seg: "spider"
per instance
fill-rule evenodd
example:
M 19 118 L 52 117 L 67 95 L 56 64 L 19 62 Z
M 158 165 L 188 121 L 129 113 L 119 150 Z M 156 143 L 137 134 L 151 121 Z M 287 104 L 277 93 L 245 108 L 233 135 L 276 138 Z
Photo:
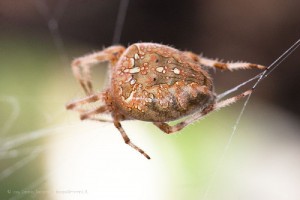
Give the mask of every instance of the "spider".
M 140 148 L 131 142 L 120 122 L 126 120 L 139 120 L 151 122 L 160 129 L 167 134 L 174 133 L 182 129 L 186 126 L 202 118 L 209 113 L 229 105 L 250 94 L 253 90 L 248 90 L 238 95 L 224 100 L 220 100 L 214 90 L 213 82 L 207 71 L 208 68 L 224 70 L 253 69 L 266 69 L 265 66 L 254 64 L 241 62 L 231 63 L 226 63 L 210 59 L 200 56 L 188 51 L 181 51 L 165 45 L 153 43 L 135 43 L 126 48 L 122 46 L 111 46 L 101 51 L 78 58 L 73 61 L 71 65 L 74 76 L 79 82 L 87 96 L 87 97 L 77 100 L 71 102 L 66 105 L 67 109 L 79 111 L 81 120 L 87 119 L 108 122 L 112 122 L 122 135 L 124 142 L 136 150 L 149 159 L 151 158 Z M 100 92 L 94 92 L 92 84 L 90 71 L 91 67 L 101 62 L 109 62 L 110 66 L 110 73 L 109 86 Z M 101 102 L 102 104 L 94 109 L 81 109 L 84 105 L 93 103 L 96 102 Z M 187 117 L 177 124 L 170 126 L 167 122 L 173 121 L 184 117 Z M 96 115 L 102 116 L 102 114 L 111 114 L 111 120 L 96 117 Z

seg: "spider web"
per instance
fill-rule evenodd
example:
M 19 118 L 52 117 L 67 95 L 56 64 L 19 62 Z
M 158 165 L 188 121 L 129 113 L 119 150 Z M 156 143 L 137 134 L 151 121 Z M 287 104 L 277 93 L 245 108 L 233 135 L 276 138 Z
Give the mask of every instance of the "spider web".
M 4 182 L 11 176 L 39 157 L 43 153 L 49 150 L 49 146 L 40 144 L 27 147 L 23 147 L 22 145 L 60 134 L 72 130 L 74 133 L 76 128 L 77 129 L 85 125 L 72 124 L 64 123 L 60 125 L 49 126 L 49 127 L 17 134 L 16 136 L 9 136 L 9 131 L 14 125 L 20 114 L 22 108 L 18 98 L 7 95 L 0 96 L 0 101 L 5 105 L 11 109 L 11 111 L 4 124 L 0 129 L 1 136 L 0 149 L 0 160 L 12 159 L 17 158 L 16 162 L 11 165 L 1 168 L 0 177 L 0 182 Z M 59 22 L 65 11 L 70 1 L 66 0 L 58 1 L 52 12 L 46 0 L 36 0 L 35 5 L 38 11 L 44 19 L 47 25 L 54 44 L 59 55 L 62 66 L 69 66 L 70 60 L 69 56 L 65 48 L 64 41 L 61 35 L 60 30 Z M 212 186 L 215 182 L 218 175 L 232 141 L 235 135 L 242 116 L 250 98 L 250 96 L 248 96 L 237 119 L 229 138 L 218 163 L 215 167 L 214 172 L 209 180 L 202 198 L 207 199 L 212 190 Z M 117 15 L 117 19 L 112 41 L 113 44 L 119 43 L 122 33 L 123 26 L 129 3 L 129 0 L 122 0 Z M 27 191 L 32 192 L 44 184 L 47 179 L 53 175 L 56 171 L 52 171 L 34 180 L 26 188 L 18 189 L 18 191 Z M 227 95 L 230 93 L 235 91 L 248 82 L 258 79 L 254 86 L 254 87 L 277 67 L 277 65 L 269 70 L 264 72 L 245 82 L 223 94 L 222 97 Z M 16 192 L 9 196 L 11 200 L 22 199 L 28 198 L 28 194 L 24 192 L 20 194 Z M 140 167 L 147 168 L 146 165 L 153 167 L 147 160 L 147 163 L 138 165 Z M 65 110 L 60 110 L 55 118 L 60 116 Z M 97 134 L 99 127 L 95 131 L 87 130 L 93 134 Z M 71 142 L 71 135 L 67 135 L 65 139 Z M 65 74 L 71 73 L 70 72 L 67 67 L 64 68 Z M 81 188 L 73 189 L 84 193 Z M 106 125 L 102 123 L 101 128 L 105 129 Z M 87 144 L 93 144 L 93 141 L 87 141 Z M 68 163 L 68 158 L 62 162 Z M 86 198 L 86 196 L 82 196 L 78 198 Z M 92 124 L 88 124 L 88 126 L 93 126 Z M 14 192 L 13 190 L 6 192 Z M 59 191 L 63 193 L 67 191 Z M 143 179 L 143 174 L 140 174 Z
M 299 39 L 287 50 L 280 56 L 270 65 L 267 68 L 267 69 L 262 72 L 254 77 L 248 80 L 229 90 L 218 96 L 219 98 L 220 99 L 233 92 L 237 90 L 241 87 L 250 82 L 256 79 L 258 79 L 254 84 L 252 87 L 253 92 L 254 91 L 259 83 L 264 79 L 274 70 L 292 53 L 300 46 L 300 39 Z M 204 199 L 207 199 L 208 194 L 215 179 L 220 169 L 232 142 L 233 138 L 236 133 L 239 124 L 252 94 L 250 94 L 246 99 L 240 112 L 233 127 L 233 128 L 227 143 L 226 144 L 223 152 L 215 171 L 214 172 L 209 182 L 204 194 Z
M 3 127 L 1 128 L 0 157 L 2 162 L 8 159 L 13 159 L 17 158 L 17 161 L 11 165 L 1 168 L 0 177 L 0 182 L 2 183 L 19 170 L 30 164 L 33 161 L 39 156 L 47 151 L 49 147 L 42 145 L 35 145 L 28 147 L 22 147 L 22 145 L 35 141 L 38 141 L 42 138 L 50 136 L 67 129 L 70 128 L 70 125 L 64 125 L 51 127 L 25 133 L 20 133 L 15 136 L 9 136 L 7 134 L 14 124 L 17 119 L 20 115 L 20 104 L 18 99 L 13 96 L 1 96 L 0 100 L 6 106 L 10 106 L 12 111 L 10 115 L 5 122 Z M 60 1 L 55 8 L 53 13 L 51 13 L 47 4 L 47 1 L 35 1 L 35 6 L 47 23 L 50 34 L 60 56 L 61 62 L 65 65 L 70 62 L 64 48 L 64 44 L 59 31 L 58 22 L 63 13 L 68 1 Z M 4 191 L 2 191 L 1 197 L 5 191 L 9 196 L 11 200 L 18 199 L 30 198 L 29 191 L 34 197 L 34 195 L 38 196 L 37 193 L 33 194 L 33 191 L 37 192 L 36 190 L 45 180 L 47 176 L 43 176 L 38 180 L 36 180 L 26 188 L 16 189 L 12 186 Z

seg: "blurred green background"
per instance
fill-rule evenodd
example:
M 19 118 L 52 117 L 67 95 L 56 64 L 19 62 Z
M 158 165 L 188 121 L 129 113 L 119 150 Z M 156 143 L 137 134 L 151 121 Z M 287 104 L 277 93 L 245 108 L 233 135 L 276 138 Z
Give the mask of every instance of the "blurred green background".
M 299 49 L 292 55 L 261 83 L 252 97 L 239 125 L 231 144 L 224 155 L 224 150 L 232 132 L 235 122 L 242 107 L 241 102 L 211 115 L 174 135 L 165 135 L 149 123 L 136 121 L 124 122 L 124 127 L 133 142 L 149 153 L 153 160 L 148 161 L 124 144 L 118 132 L 111 124 L 80 121 L 76 112 L 65 111 L 65 102 L 85 96 L 73 76 L 69 65 L 73 58 L 96 51 L 111 45 L 117 17 L 120 1 L 102 0 L 75 1 L 59 0 L 27 0 L 23 1 L 0 1 L 0 199 L 170 199 L 174 200 L 189 199 L 299 199 L 300 161 L 299 89 Z M 239 60 L 268 65 L 293 43 L 300 35 L 299 1 L 277 1 L 273 0 L 253 1 L 144 1 L 130 0 L 119 44 L 125 45 L 141 41 L 168 44 L 183 50 L 190 50 L 212 58 L 221 58 L 225 60 Z M 215 82 L 216 90 L 219 93 L 255 75 L 260 71 L 218 72 L 211 72 Z M 99 89 L 105 78 L 105 67 L 95 71 L 95 82 Z

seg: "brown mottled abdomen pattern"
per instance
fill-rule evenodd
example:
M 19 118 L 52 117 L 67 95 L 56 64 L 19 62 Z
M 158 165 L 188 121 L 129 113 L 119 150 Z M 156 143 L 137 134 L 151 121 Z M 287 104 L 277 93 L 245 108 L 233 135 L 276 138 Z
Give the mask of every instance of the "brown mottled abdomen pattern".
M 113 78 L 111 83 L 113 99 L 115 99 L 115 105 L 121 113 L 129 118 L 147 121 L 152 121 L 163 122 L 175 120 L 200 110 L 206 105 L 215 101 L 215 97 L 213 91 L 212 81 L 208 73 L 198 64 L 186 54 L 168 46 L 156 44 L 144 43 L 130 45 L 123 54 L 116 65 L 117 67 L 113 68 Z

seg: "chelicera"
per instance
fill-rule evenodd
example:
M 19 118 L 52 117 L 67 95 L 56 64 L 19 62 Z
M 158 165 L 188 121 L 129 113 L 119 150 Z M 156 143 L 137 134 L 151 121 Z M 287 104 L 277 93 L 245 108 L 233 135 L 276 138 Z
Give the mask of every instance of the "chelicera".
M 180 51 L 174 48 L 164 45 L 152 43 L 136 43 L 126 48 L 122 46 L 112 46 L 98 52 L 75 59 L 72 64 L 72 69 L 75 77 L 79 82 L 86 93 L 87 97 L 72 102 L 66 105 L 67 109 L 75 110 L 79 112 L 82 120 L 87 119 L 101 121 L 112 122 L 119 131 L 124 139 L 125 143 L 129 145 L 149 159 L 151 158 L 140 148 L 131 142 L 120 122 L 126 120 L 139 120 L 151 122 L 164 132 L 168 134 L 176 132 L 188 125 L 200 119 L 209 113 L 231 104 L 250 94 L 253 90 L 248 90 L 239 95 L 223 100 L 219 100 L 218 96 L 214 93 L 214 88 L 212 80 L 206 69 L 236 70 L 239 69 L 266 69 L 261 65 L 241 62 L 233 63 L 225 63 L 202 57 L 191 52 L 185 51 Z M 110 67 L 110 85 L 101 92 L 94 92 L 91 79 L 91 67 L 101 62 L 109 61 Z M 101 101 L 101 105 L 91 110 L 81 109 L 86 104 L 88 104 Z M 100 114 L 110 114 L 112 119 L 109 120 L 96 117 Z M 179 119 L 185 117 L 185 119 L 173 126 L 168 125 L 168 122 Z

